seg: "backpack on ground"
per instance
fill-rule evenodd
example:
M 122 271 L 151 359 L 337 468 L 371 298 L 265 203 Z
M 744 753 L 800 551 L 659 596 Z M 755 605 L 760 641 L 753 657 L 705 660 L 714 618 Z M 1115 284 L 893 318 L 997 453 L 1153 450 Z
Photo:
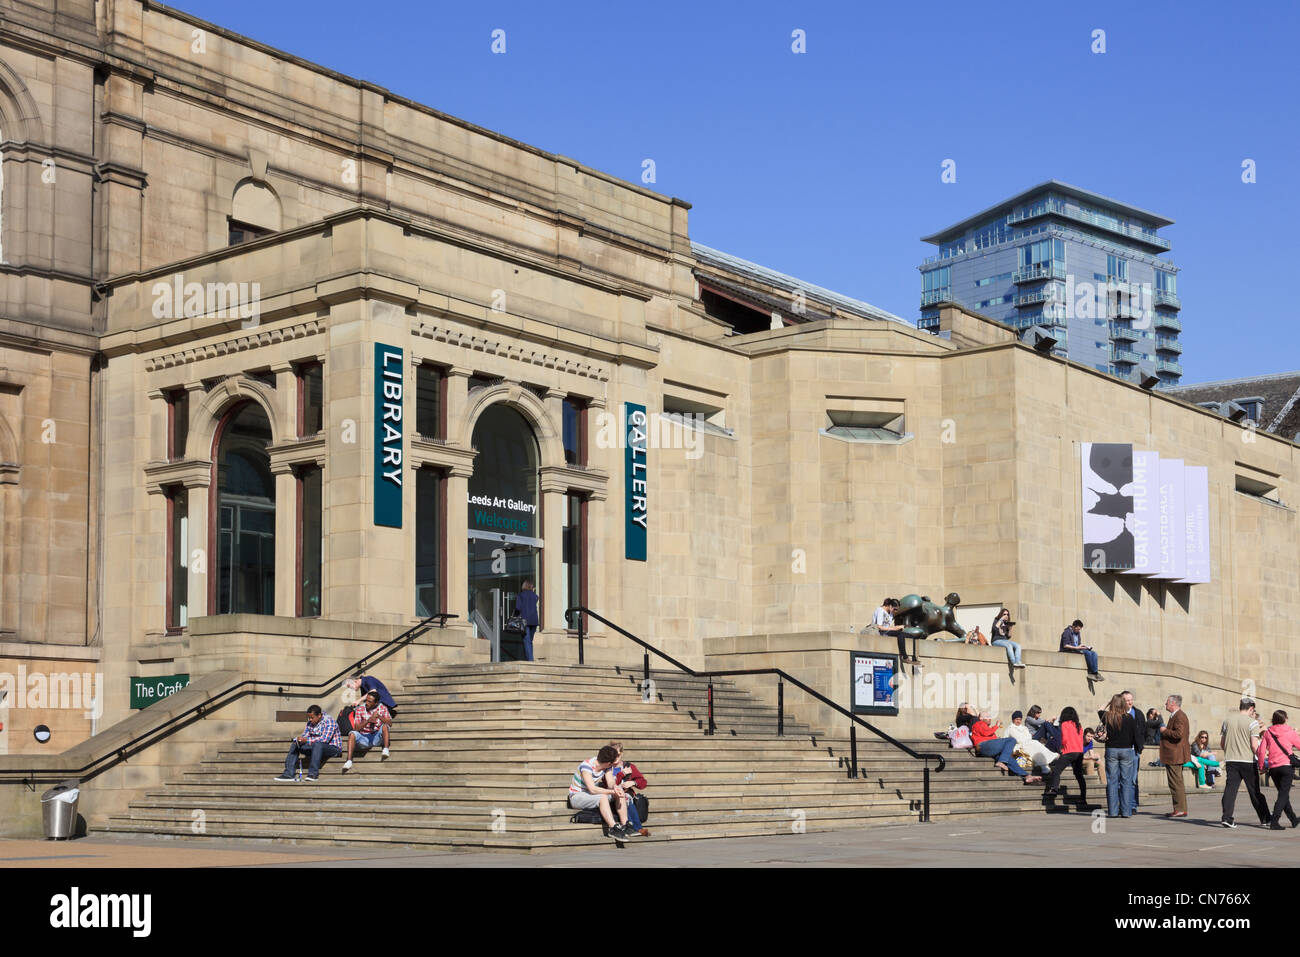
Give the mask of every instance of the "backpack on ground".
M 579 810 L 570 817 L 570 823 L 579 824 L 603 824 L 603 820 L 598 809 L 591 808 Z
M 648 817 L 649 811 L 649 803 L 644 794 L 638 793 L 633 796 L 633 802 L 640 820 L 644 823 Z

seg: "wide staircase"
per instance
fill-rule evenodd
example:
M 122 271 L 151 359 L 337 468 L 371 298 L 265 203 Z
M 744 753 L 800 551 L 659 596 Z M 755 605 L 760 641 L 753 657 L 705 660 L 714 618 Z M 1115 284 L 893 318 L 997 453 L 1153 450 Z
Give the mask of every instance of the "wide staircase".
M 572 772 L 604 743 L 617 739 L 648 780 L 650 836 L 632 842 L 803 833 L 919 820 L 923 786 L 922 763 L 860 728 L 857 741 L 858 777 L 850 777 L 848 729 L 827 736 L 800 723 L 787 709 L 783 736 L 777 736 L 777 712 L 731 682 L 714 682 L 716 734 L 707 736 L 707 681 L 674 672 L 652 672 L 652 695 L 643 694 L 641 672 L 617 668 L 508 663 L 437 667 L 400 693 L 389 761 L 372 750 L 343 775 L 341 758 L 325 762 L 318 783 L 277 783 L 292 730 L 233 741 L 130 804 L 128 811 L 97 830 L 204 840 L 238 838 L 328 844 L 372 844 L 529 850 L 600 843 L 601 827 L 570 824 L 565 799 Z M 989 761 L 950 751 L 942 741 L 906 741 L 915 751 L 943 753 L 949 762 L 943 773 L 931 773 L 931 816 L 937 818 L 996 812 L 1080 813 L 1075 780 L 1067 771 L 1058 799 L 995 770 Z M 1088 781 L 1090 802 L 1104 804 L 1104 791 L 1093 778 Z

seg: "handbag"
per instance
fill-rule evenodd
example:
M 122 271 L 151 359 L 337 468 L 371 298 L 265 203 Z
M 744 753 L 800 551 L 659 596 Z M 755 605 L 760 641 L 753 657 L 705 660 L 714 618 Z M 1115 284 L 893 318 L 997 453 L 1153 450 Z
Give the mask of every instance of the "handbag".
M 503 630 L 508 631 L 522 633 L 526 632 L 528 626 L 521 615 L 513 615 L 504 623 Z
M 1293 750 L 1288 754 L 1284 749 L 1276 733 L 1273 733 L 1274 744 L 1288 756 L 1290 766 L 1293 770 L 1293 775 L 1300 766 L 1300 756 L 1296 753 L 1298 749 Z

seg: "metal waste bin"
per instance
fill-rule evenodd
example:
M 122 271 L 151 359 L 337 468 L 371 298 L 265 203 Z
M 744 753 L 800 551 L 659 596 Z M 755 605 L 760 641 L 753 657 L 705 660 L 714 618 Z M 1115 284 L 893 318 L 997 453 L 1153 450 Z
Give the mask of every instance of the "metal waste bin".
M 58 785 L 44 792 L 41 798 L 44 837 L 48 839 L 66 839 L 75 836 L 79 793 L 78 782 L 73 781 Z

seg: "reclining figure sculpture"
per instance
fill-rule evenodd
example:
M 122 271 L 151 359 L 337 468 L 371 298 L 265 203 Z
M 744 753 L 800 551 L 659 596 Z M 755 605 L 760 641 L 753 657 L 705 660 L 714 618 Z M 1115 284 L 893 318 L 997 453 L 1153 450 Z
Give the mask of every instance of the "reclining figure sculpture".
M 928 639 L 942 632 L 947 632 L 956 636 L 956 640 L 965 640 L 966 633 L 956 620 L 955 611 L 960 602 L 960 596 L 956 593 L 949 593 L 945 598 L 945 605 L 938 605 L 927 596 L 907 595 L 901 599 L 899 612 L 895 617 L 895 623 L 903 625 L 903 636 L 914 639 Z

